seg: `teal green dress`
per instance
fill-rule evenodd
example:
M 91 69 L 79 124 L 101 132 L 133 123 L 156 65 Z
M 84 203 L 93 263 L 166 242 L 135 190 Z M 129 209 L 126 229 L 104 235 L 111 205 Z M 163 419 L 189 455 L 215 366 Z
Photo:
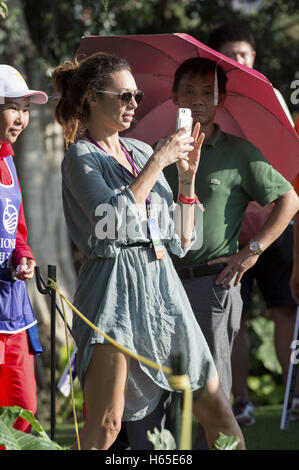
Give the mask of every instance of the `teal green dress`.
M 145 357 L 162 366 L 171 367 L 171 356 L 180 353 L 186 365 L 185 371 L 189 376 L 192 390 L 200 389 L 217 374 L 209 349 L 195 318 L 185 291 L 171 261 L 168 251 L 182 258 L 187 250 L 182 248 L 179 236 L 175 233 L 173 219 L 174 203 L 171 190 L 162 173 L 150 193 L 152 213 L 158 222 L 166 254 L 165 259 L 157 260 L 153 248 L 139 244 L 149 242 L 146 226 L 146 212 L 138 211 L 134 196 L 128 187 L 133 179 L 115 159 L 89 142 L 80 139 L 69 147 L 62 164 L 62 182 L 64 211 L 69 233 L 74 243 L 83 252 L 84 257 L 77 281 L 74 303 L 78 310 L 100 329 L 131 352 Z M 142 419 L 154 410 L 165 390 L 171 390 L 168 381 L 168 375 L 131 358 L 123 421 L 132 421 Z M 94 344 L 108 342 L 98 333 L 90 327 L 74 313 L 72 329 L 78 350 L 77 363 L 78 376 L 83 387 L 85 373 L 92 355 Z M 132 156 L 138 168 L 142 169 L 152 153 L 151 147 L 134 139 L 122 138 L 121 142 Z

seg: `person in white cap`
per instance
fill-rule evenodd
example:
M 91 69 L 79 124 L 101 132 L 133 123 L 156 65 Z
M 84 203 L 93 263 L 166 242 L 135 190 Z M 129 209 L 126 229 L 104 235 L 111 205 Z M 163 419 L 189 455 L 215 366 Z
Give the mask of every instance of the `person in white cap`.
M 37 408 L 36 387 L 34 368 L 34 354 L 42 353 L 42 347 L 39 341 L 36 321 L 27 292 L 25 282 L 33 277 L 35 264 L 34 257 L 30 248 L 27 244 L 27 230 L 23 208 L 21 191 L 13 159 L 14 154 L 11 145 L 15 143 L 18 137 L 27 126 L 29 121 L 29 103 L 45 104 L 48 99 L 46 93 L 29 89 L 21 74 L 14 67 L 0 64 L 0 71 L 0 407 L 17 405 L 35 413 Z M 30 432 L 30 426 L 28 422 L 18 417 L 14 427 L 25 432 Z

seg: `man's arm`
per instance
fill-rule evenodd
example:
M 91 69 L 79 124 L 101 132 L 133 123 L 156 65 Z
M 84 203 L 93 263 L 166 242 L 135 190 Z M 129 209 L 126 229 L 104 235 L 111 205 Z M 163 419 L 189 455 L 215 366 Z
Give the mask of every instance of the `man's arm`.
M 274 206 L 268 218 L 265 223 L 262 227 L 253 238 L 260 243 L 261 248 L 263 251 L 267 248 L 281 235 L 288 225 L 296 213 L 299 209 L 299 199 L 295 191 L 292 189 L 280 197 L 274 202 Z
M 256 234 L 253 239 L 258 242 L 263 251 L 271 245 L 283 232 L 299 209 L 299 199 L 295 191 L 292 189 L 278 198 L 274 203 L 274 206 L 268 218 L 263 226 Z M 216 283 L 226 287 L 234 276 L 237 274 L 235 281 L 235 286 L 239 283 L 244 273 L 256 263 L 258 256 L 251 252 L 247 244 L 244 248 L 234 255 L 227 257 L 220 257 L 209 262 L 209 264 L 213 264 L 221 262 L 227 263 L 227 265 L 217 278 Z

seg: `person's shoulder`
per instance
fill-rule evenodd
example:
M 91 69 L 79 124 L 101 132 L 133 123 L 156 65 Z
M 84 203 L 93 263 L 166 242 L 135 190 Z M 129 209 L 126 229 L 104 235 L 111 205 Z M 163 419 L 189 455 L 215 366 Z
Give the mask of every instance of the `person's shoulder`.
M 82 168 L 102 168 L 102 157 L 101 153 L 94 145 L 87 141 L 83 140 L 77 140 L 68 147 L 66 151 L 61 165 L 64 170 L 70 171 L 77 170 L 81 171 Z
M 69 146 L 64 156 L 64 160 L 70 160 L 78 162 L 79 164 L 85 162 L 90 162 L 94 161 L 98 163 L 106 156 L 104 151 L 102 151 L 93 144 L 86 140 L 82 139 L 76 141 Z
M 252 159 L 250 158 L 256 159 L 256 158 L 264 160 L 264 157 L 261 151 L 252 143 L 243 137 L 236 136 L 232 134 L 226 132 L 222 132 L 221 143 L 227 147 L 227 148 L 232 150 L 232 155 L 240 155 L 240 151 L 244 159 L 247 155 L 247 158 Z
M 226 142 L 235 145 L 239 146 L 243 146 L 246 148 L 256 148 L 251 142 L 246 139 L 247 138 L 237 136 L 226 132 L 222 132 L 222 139 Z
M 67 156 L 76 154 L 77 155 L 79 156 L 84 155 L 87 153 L 91 153 L 92 148 L 89 142 L 81 139 L 76 141 L 70 145 L 69 146 L 67 150 L 65 155 Z

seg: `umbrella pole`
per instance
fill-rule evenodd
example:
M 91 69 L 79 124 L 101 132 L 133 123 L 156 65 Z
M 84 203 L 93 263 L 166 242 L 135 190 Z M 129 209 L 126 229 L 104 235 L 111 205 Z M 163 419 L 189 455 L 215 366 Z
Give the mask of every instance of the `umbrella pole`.
M 291 352 L 290 358 L 287 381 L 283 407 L 281 420 L 280 429 L 284 430 L 288 429 L 289 425 L 289 418 L 292 405 L 292 401 L 294 393 L 296 379 L 297 369 L 297 362 L 294 363 Z M 292 345 L 295 345 L 290 349 L 296 349 L 296 345 L 299 340 L 299 306 L 297 307 L 296 320 L 294 329 L 294 333 Z

